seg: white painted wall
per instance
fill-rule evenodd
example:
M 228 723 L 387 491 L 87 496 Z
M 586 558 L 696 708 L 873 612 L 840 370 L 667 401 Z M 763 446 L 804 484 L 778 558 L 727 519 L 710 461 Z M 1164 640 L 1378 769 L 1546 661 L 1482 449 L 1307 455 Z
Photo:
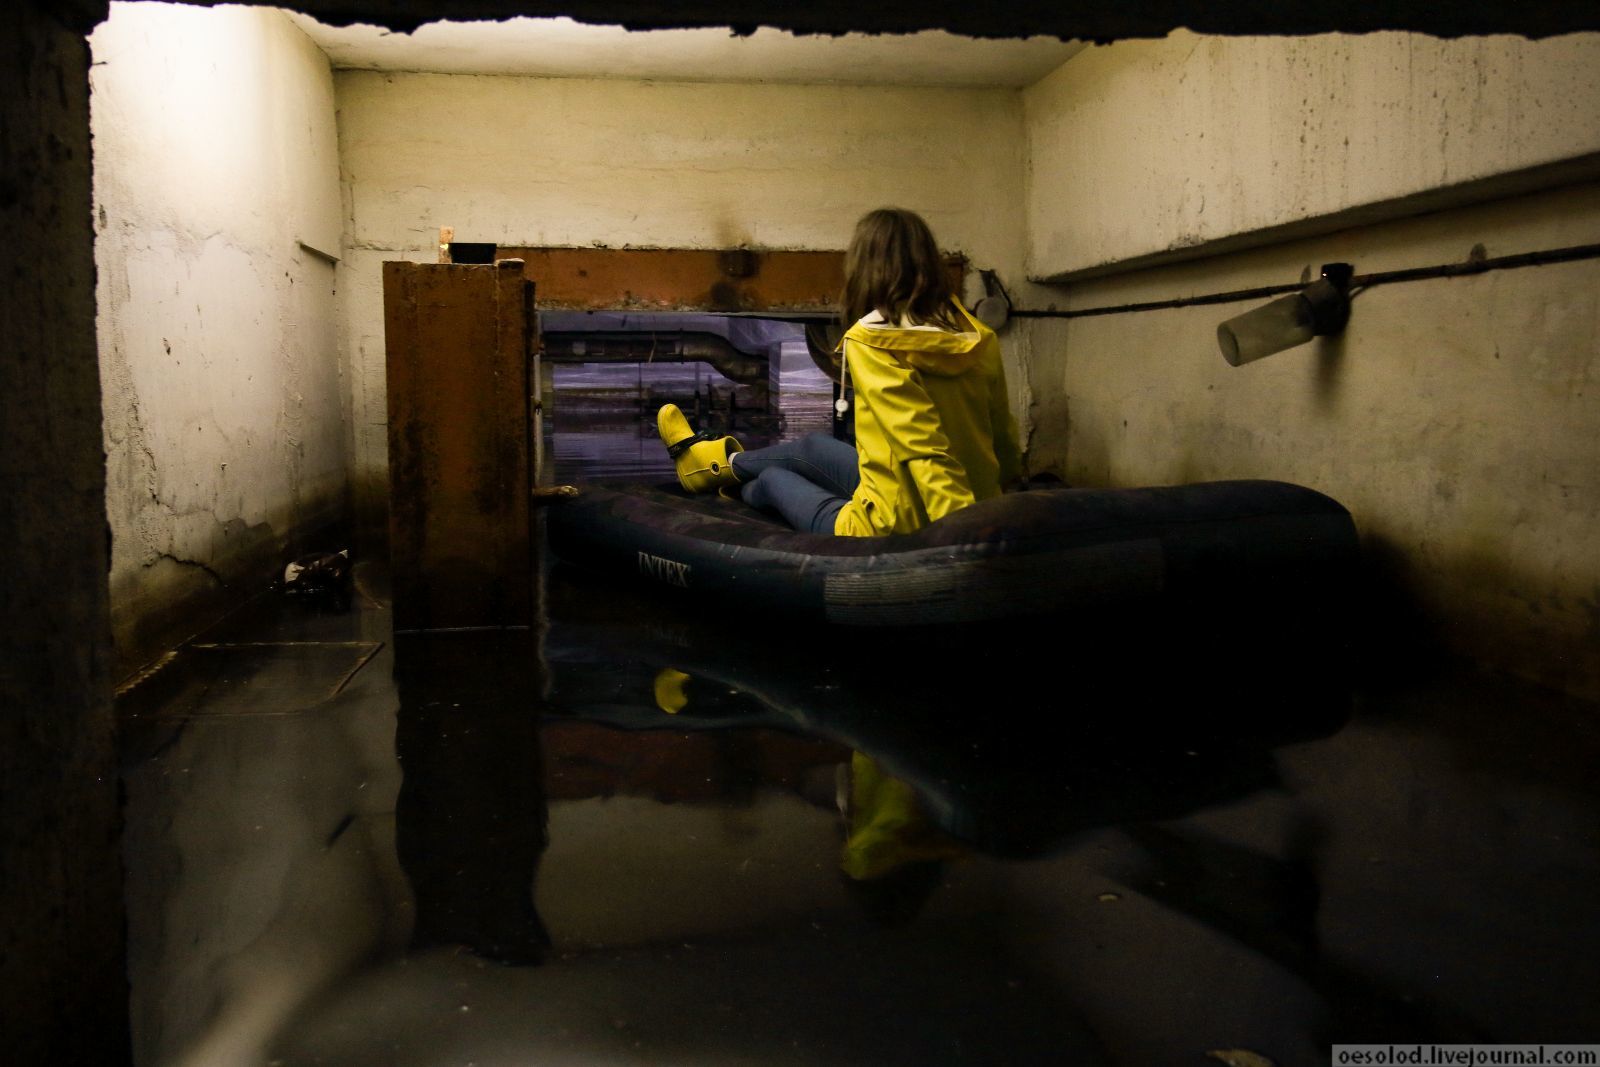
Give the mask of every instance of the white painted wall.
M 99 318 L 111 530 L 113 619 L 124 658 L 155 636 L 163 609 L 223 583 L 257 578 L 295 536 L 339 517 L 348 476 L 344 414 L 348 401 L 337 350 L 333 263 L 305 246 L 337 256 L 341 237 L 333 82 L 327 59 L 285 16 L 274 10 L 118 3 L 91 37 Z
M 380 265 L 385 259 L 434 259 L 439 225 L 453 225 L 457 238 L 523 245 L 700 247 L 843 248 L 857 217 L 876 206 L 895 204 L 923 212 L 945 247 L 966 252 L 978 267 L 999 267 L 1008 279 L 1021 275 L 1022 213 L 1021 105 L 1014 90 L 673 83 L 349 72 L 338 72 L 339 138 L 347 214 L 345 258 L 340 270 L 346 350 L 354 368 L 357 460 L 367 500 L 381 499 L 386 453 Z
M 1361 529 L 1375 586 L 1456 651 L 1587 696 L 1600 696 L 1600 434 L 1594 395 L 1600 348 L 1600 264 L 1593 261 L 1375 288 L 1359 295 L 1346 333 L 1236 370 L 1223 363 L 1214 328 L 1250 303 L 1029 323 L 1034 468 L 1055 467 L 1077 484 L 1140 485 L 1228 478 L 1278 478 L 1319 488 L 1348 505 Z M 1063 308 L 1109 306 L 1294 281 L 1323 262 L 1351 261 L 1359 273 L 1463 261 L 1479 243 L 1491 257 L 1600 241 L 1600 34 L 1531 41 L 1503 37 L 1443 41 L 1401 34 L 1295 39 L 1206 38 L 1179 32 L 1165 40 L 1088 49 L 1024 94 L 1030 272 L 1075 278 L 1049 299 Z M 1392 601 L 1374 602 L 1370 627 L 1411 635 L 1411 628 L 1381 616 Z
M 1532 41 L 1507 36 L 1440 40 L 1413 34 L 1327 35 L 1296 39 L 1208 37 L 1179 32 L 1159 41 L 1132 41 L 1088 49 L 1024 92 L 1030 172 L 1027 186 L 1028 268 L 1032 277 L 1055 278 L 1204 254 L 1418 213 L 1549 185 L 1551 167 L 1572 177 L 1600 175 L 1600 33 Z

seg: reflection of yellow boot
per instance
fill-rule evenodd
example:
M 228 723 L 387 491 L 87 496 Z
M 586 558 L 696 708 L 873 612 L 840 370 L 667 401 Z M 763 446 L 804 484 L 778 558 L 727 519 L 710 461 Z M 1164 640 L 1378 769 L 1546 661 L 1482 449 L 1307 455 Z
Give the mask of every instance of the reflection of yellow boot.
M 675 715 L 688 705 L 687 685 L 693 680 L 690 675 L 672 668 L 663 668 L 657 675 L 653 684 L 654 697 L 658 707 L 666 713 Z
M 959 858 L 967 851 L 960 843 L 944 834 L 925 816 L 911 786 L 887 774 L 873 759 L 859 752 L 852 754 L 850 793 L 849 833 L 840 862 L 845 875 L 857 880 L 877 880 L 908 864 Z
M 667 403 L 658 410 L 658 432 L 672 459 L 681 485 L 690 493 L 710 492 L 739 484 L 731 463 L 731 455 L 743 450 L 739 442 L 731 436 L 716 438 L 705 432 L 695 433 L 677 405 Z

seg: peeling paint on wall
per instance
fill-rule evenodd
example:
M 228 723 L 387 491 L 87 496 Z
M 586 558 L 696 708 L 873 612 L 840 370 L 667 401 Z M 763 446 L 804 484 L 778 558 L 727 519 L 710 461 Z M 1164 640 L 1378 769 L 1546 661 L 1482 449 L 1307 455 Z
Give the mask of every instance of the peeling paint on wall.
M 262 587 L 296 537 L 340 521 L 347 492 L 346 400 L 337 347 L 333 265 L 305 247 L 336 247 L 339 222 L 332 74 L 322 53 L 277 11 L 118 4 L 91 38 L 99 316 L 114 630 L 124 671 L 200 626 L 217 610 Z

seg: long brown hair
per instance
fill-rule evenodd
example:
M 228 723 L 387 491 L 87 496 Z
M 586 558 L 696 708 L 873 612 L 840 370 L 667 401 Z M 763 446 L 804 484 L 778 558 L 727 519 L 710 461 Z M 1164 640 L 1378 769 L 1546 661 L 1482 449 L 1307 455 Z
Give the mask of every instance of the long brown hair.
M 845 284 L 841 299 L 841 319 L 846 329 L 875 309 L 891 325 L 908 318 L 913 324 L 931 324 L 958 330 L 965 328 L 952 307 L 953 291 L 931 229 L 917 213 L 897 208 L 881 208 L 864 215 L 857 224 L 845 256 Z

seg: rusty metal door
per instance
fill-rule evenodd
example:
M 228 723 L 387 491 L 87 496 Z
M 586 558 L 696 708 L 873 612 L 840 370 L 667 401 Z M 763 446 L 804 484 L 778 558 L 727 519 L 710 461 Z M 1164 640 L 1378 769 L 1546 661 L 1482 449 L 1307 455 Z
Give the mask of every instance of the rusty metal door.
M 532 441 L 537 334 L 532 287 L 519 260 L 505 260 L 492 265 L 384 263 L 390 501 L 390 544 L 396 630 L 531 626 L 535 611 L 531 497 L 535 476 Z

